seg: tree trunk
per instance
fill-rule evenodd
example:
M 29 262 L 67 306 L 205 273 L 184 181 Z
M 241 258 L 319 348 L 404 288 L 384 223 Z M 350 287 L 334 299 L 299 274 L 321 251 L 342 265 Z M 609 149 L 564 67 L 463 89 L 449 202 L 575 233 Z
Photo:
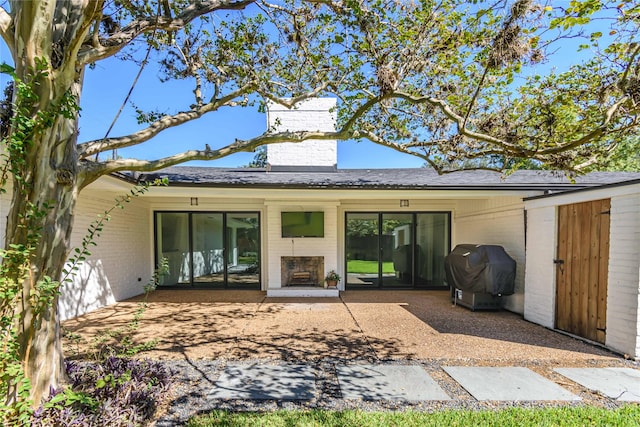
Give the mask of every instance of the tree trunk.
M 26 154 L 28 159 L 21 173 L 23 180 L 13 179 L 13 198 L 8 217 L 5 247 L 13 245 L 32 246 L 28 277 L 22 281 L 22 300 L 16 311 L 14 318 L 18 323 L 19 350 L 25 375 L 31 381 L 31 398 L 36 405 L 47 397 L 50 387 L 58 387 L 64 377 L 64 370 L 57 305 L 57 292 L 52 293 L 50 299 L 38 289 L 38 285 L 49 278 L 53 281 L 60 280 L 62 269 L 68 256 L 73 220 L 73 213 L 76 203 L 78 191 L 74 158 L 75 138 L 70 130 L 75 129 L 75 121 L 59 116 L 54 125 L 41 135 L 35 135 Z M 33 246 L 33 238 L 28 234 L 38 232 L 37 242 Z M 33 216 L 34 209 L 42 213 L 43 217 Z M 18 397 L 9 395 L 10 401 Z
M 28 276 L 21 278 L 19 270 L 14 269 L 10 274 L 14 280 L 22 281 L 22 294 L 20 303 L 15 310 L 14 321 L 17 322 L 19 353 L 25 376 L 30 382 L 32 403 L 37 406 L 48 396 L 50 389 L 59 387 L 64 377 L 64 365 L 57 308 L 58 299 L 56 287 L 51 283 L 59 280 L 69 252 L 74 210 L 79 190 L 77 148 L 77 111 L 66 117 L 60 113 L 60 105 L 70 93 L 78 99 L 82 82 L 75 70 L 49 70 L 41 75 L 32 71 L 36 61 L 33 57 L 16 67 L 16 75 L 22 82 L 37 81 L 32 87 L 38 101 L 28 105 L 31 110 L 25 114 L 36 121 L 39 114 L 52 112 L 52 120 L 41 127 L 37 127 L 21 141 L 24 147 L 22 152 L 9 152 L 13 166 L 12 189 L 12 204 L 9 211 L 5 239 L 5 248 L 18 247 L 29 248 L 30 254 Z M 17 390 L 8 390 L 8 401 L 12 402 L 20 399 L 16 394 Z M 17 106 L 21 103 L 20 93 L 16 92 L 14 102 Z M 43 290 L 41 284 L 51 284 L 47 290 Z
M 51 387 L 58 387 L 64 377 L 64 363 L 61 342 L 59 318 L 57 311 L 58 296 L 56 288 L 50 299 L 37 290 L 36 286 L 47 278 L 56 281 L 60 279 L 62 269 L 68 256 L 73 219 L 73 212 L 76 202 L 77 191 L 72 187 L 56 182 L 54 171 L 45 167 L 34 172 L 37 177 L 25 193 L 20 194 L 20 184 L 14 181 L 14 199 L 9 215 L 6 240 L 8 244 L 26 244 L 28 239 L 21 225 L 28 225 L 26 230 L 32 230 L 33 225 L 25 224 L 24 215 L 32 210 L 28 203 L 33 203 L 41 205 L 42 201 L 50 201 L 51 207 L 45 208 L 46 214 L 36 227 L 41 226 L 40 235 L 30 261 L 29 275 L 22 283 L 22 304 L 17 309 L 15 318 L 19 323 L 18 329 L 19 350 L 25 375 L 31 382 L 31 399 L 36 406 L 47 396 Z
M 47 397 L 51 387 L 58 387 L 64 379 L 64 367 L 57 307 L 58 299 L 56 287 L 49 286 L 50 293 L 43 291 L 41 285 L 59 280 L 69 253 L 74 211 L 79 190 L 82 186 L 77 153 L 77 108 L 68 102 L 70 94 L 78 102 L 80 98 L 83 66 L 77 64 L 78 51 L 102 5 L 102 1 L 72 0 L 12 2 L 13 34 L 14 44 L 11 48 L 17 79 L 24 83 L 32 82 L 33 98 L 21 96 L 17 89 L 14 93 L 14 105 L 23 105 L 22 114 L 34 120 L 41 120 L 43 114 L 52 113 L 41 125 L 25 136 L 12 128 L 9 134 L 21 139 L 23 151 L 9 150 L 12 163 L 12 204 L 8 215 L 4 248 L 31 246 L 28 275 L 22 282 L 22 294 L 20 303 L 15 309 L 14 320 L 18 330 L 19 355 L 26 378 L 30 381 L 32 403 L 37 406 Z M 21 399 L 16 390 L 8 390 L 8 403 Z M 23 279 L 18 268 L 8 274 L 15 280 Z

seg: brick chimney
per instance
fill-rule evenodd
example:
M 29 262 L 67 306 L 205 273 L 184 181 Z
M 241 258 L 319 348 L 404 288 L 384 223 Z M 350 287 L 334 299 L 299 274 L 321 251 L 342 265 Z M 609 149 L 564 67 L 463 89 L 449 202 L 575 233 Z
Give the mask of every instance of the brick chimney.
M 268 144 L 267 149 L 267 162 L 271 171 L 302 170 L 335 170 L 337 166 L 337 140 L 308 140 L 298 143 L 288 143 Z M 336 103 L 336 98 L 314 98 L 303 101 L 291 109 L 270 102 L 267 108 L 267 123 L 270 129 L 277 131 L 335 131 L 336 117 L 335 107 Z

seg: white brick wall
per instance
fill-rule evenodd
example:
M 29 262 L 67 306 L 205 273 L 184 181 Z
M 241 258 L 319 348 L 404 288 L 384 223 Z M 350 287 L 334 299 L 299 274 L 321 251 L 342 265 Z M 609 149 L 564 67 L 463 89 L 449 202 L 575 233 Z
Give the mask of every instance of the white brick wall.
M 269 128 L 278 131 L 335 131 L 336 114 L 334 108 L 336 104 L 336 99 L 328 98 L 317 98 L 305 101 L 293 109 L 288 109 L 277 104 L 269 104 L 267 118 Z M 271 144 L 267 146 L 267 162 L 273 166 L 337 166 L 337 142 L 333 140 L 308 140 L 298 143 L 289 143 Z
M 112 214 L 112 219 L 105 226 L 101 237 L 97 239 L 98 246 L 89 248 L 92 255 L 81 265 L 72 283 L 63 284 L 59 305 L 60 320 L 65 320 L 130 297 L 140 294 L 151 275 L 153 261 L 150 257 L 152 240 L 149 227 L 150 213 L 146 203 L 140 199 L 134 199 L 131 203 L 127 203 L 124 210 L 116 209 Z M 120 194 L 94 190 L 90 185 L 80 195 L 75 213 L 74 227 L 72 235 L 72 247 L 79 247 L 91 222 L 114 204 L 115 197 Z M 3 245 L 6 229 L 6 219 L 10 205 L 10 190 L 8 194 L 0 195 L 0 245 Z
M 640 357 L 640 314 L 638 309 L 640 301 L 640 190 L 636 193 L 611 198 L 611 219 L 610 252 L 608 279 L 606 345 L 625 353 Z
M 521 198 L 515 197 L 496 197 L 491 199 L 475 200 L 464 200 L 460 201 L 453 217 L 454 234 L 452 247 L 458 244 L 469 243 L 498 245 L 503 246 L 505 250 L 517 262 L 515 294 L 504 298 L 505 308 L 511 311 L 522 314 L 524 313 L 524 283 L 525 267 L 524 222 L 524 204 Z
M 343 278 L 342 266 L 338 259 L 337 201 L 327 201 L 326 203 L 301 206 L 298 204 L 294 205 L 280 204 L 267 204 L 266 225 L 267 251 L 265 255 L 268 256 L 268 268 L 266 288 L 282 288 L 281 277 L 281 256 L 323 256 L 325 273 L 334 268 Z M 281 211 L 324 211 L 324 238 L 282 238 L 281 233 Z M 340 281 L 340 288 L 344 290 L 344 281 Z
M 143 287 L 151 277 L 153 261 L 150 257 L 152 240 L 148 225 L 151 217 L 146 203 L 138 198 L 126 204 L 123 210 L 117 209 L 112 212 L 111 219 L 104 227 L 103 233 L 96 241 L 98 245 L 89 249 L 92 254 L 81 267 L 73 282 L 63 286 L 59 307 L 61 319 L 67 319 L 142 293 Z M 98 214 L 102 214 L 113 205 L 117 193 L 111 193 L 92 191 L 91 185 L 81 193 L 76 210 L 72 242 L 73 247 L 79 246 L 91 222 L 95 220 Z

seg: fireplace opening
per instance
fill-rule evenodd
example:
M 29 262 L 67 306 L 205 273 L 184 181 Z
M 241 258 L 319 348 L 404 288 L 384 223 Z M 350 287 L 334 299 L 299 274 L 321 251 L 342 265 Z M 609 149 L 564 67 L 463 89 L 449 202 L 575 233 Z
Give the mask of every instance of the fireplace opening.
M 283 286 L 323 286 L 324 257 L 319 256 L 312 256 L 308 257 L 281 257 L 281 277 Z

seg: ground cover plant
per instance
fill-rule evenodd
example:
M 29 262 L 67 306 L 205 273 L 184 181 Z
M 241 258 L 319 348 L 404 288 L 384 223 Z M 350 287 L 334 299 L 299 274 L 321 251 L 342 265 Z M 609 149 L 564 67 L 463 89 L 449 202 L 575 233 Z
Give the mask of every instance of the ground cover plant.
M 110 357 L 102 362 L 88 362 L 66 361 L 66 370 L 70 383 L 70 387 L 53 390 L 50 396 L 34 414 L 32 426 L 111 426 L 109 427 L 143 425 L 151 419 L 171 384 L 171 372 L 162 363 L 148 360 L 137 360 L 118 357 Z
M 89 354 L 84 354 L 84 361 L 67 359 L 65 363 L 65 372 L 69 383 L 50 391 L 49 397 L 34 412 L 30 420 L 32 426 L 108 426 L 113 427 L 146 425 L 154 418 L 157 409 L 165 400 L 172 382 L 172 372 L 162 363 L 157 361 L 132 359 L 139 353 L 155 347 L 155 340 L 140 343 L 132 339 L 132 335 L 138 328 L 141 320 L 148 306 L 146 301 L 149 293 L 155 289 L 158 280 L 167 267 L 166 260 L 162 260 L 149 283 L 145 287 L 145 299 L 139 303 L 133 317 L 124 327 L 105 330 L 98 334 L 90 344 Z M 108 216 L 108 212 L 94 223 L 89 230 L 102 229 L 102 223 Z M 85 239 L 86 244 L 77 253 L 80 259 L 87 251 L 88 243 L 93 241 L 94 235 Z
M 186 426 L 191 427 L 225 426 L 227 427 L 244 426 L 278 427 L 283 426 L 333 426 L 348 427 L 375 426 L 381 427 L 390 426 L 499 426 L 503 427 L 544 426 L 638 426 L 640 422 L 640 405 L 627 405 L 613 410 L 593 407 L 567 407 L 534 409 L 512 408 L 492 411 L 448 410 L 433 413 L 417 412 L 374 412 L 352 411 L 280 411 L 269 413 L 235 413 L 224 411 L 215 411 L 190 419 Z

